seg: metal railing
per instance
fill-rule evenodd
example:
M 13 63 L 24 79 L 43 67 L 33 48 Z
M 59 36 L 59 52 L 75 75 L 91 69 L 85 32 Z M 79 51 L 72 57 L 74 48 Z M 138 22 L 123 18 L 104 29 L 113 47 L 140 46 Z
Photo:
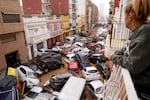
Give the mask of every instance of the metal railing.
M 100 100 L 138 100 L 138 99 L 133 83 L 131 79 L 131 77 L 128 70 L 121 67 L 122 66 L 114 65 L 112 71 L 110 78 L 105 82 L 104 83 L 104 87 L 102 89 L 102 94 L 100 94 L 99 99 Z
M 130 32 L 129 31 L 126 27 L 124 23 L 118 23 L 114 24 L 113 32 L 111 37 L 112 37 L 110 40 L 110 48 L 115 48 L 119 49 L 123 47 L 127 40 L 128 40 Z

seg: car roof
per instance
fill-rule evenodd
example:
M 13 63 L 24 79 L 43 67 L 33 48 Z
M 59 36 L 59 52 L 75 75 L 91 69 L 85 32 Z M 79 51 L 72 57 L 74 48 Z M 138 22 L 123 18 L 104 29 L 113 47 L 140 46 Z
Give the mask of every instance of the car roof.
M 62 73 L 61 73 L 53 75 L 55 77 L 59 78 L 60 79 L 72 76 L 72 74 L 68 72 L 64 72 Z
M 46 48 L 42 48 L 38 50 L 46 51 L 44 50 L 50 50 Z
M 68 37 L 65 38 L 67 39 L 74 40 L 76 38 L 72 36 L 68 36 Z
M 43 90 L 42 87 L 38 86 L 34 86 L 30 91 L 37 93 L 43 92 L 41 91 Z
M 86 80 L 85 79 L 72 76 L 67 80 L 67 81 L 61 91 L 58 98 L 61 100 L 79 100 L 81 96 L 85 86 L 86 82 Z
M 88 66 L 90 67 L 85 67 L 86 70 L 97 70 L 97 68 L 93 66 Z
M 91 84 L 93 87 L 95 89 L 104 85 L 103 84 L 100 80 L 95 80 L 93 81 L 92 81 L 88 84 Z
M 103 41 L 99 41 L 95 44 L 99 44 L 104 45 L 104 42 Z
M 75 56 L 75 54 L 74 53 L 70 53 L 65 56 L 70 57 Z
M 77 68 L 78 67 L 78 63 L 74 61 L 73 61 L 69 63 L 69 67 L 73 68 Z
M 23 68 L 25 70 L 29 72 L 34 72 L 32 69 L 26 66 L 22 65 L 20 65 L 17 69 Z
M 92 56 L 100 56 L 104 54 L 97 53 L 96 54 L 92 54 Z
M 80 56 L 80 58 L 88 57 L 87 56 L 87 55 L 81 52 L 82 53 L 75 54 L 79 56 Z

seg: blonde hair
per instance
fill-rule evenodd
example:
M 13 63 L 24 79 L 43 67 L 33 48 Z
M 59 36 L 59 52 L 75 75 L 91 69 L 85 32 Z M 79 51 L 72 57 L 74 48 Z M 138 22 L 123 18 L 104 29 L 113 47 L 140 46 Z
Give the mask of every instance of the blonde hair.
M 134 9 L 136 19 L 138 19 L 140 21 L 144 21 L 145 22 L 148 18 L 149 15 L 150 17 L 150 0 L 132 0 L 132 5 L 133 3 L 132 7 L 133 5 L 133 11 Z
M 127 14 L 131 13 L 135 14 L 135 11 L 133 9 L 132 2 L 130 2 L 126 5 L 125 10 L 126 15 Z

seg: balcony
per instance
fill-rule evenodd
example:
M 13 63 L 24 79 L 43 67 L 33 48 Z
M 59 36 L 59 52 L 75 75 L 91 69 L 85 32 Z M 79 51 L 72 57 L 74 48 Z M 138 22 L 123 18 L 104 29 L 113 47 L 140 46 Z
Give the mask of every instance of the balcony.
M 128 39 L 130 33 L 128 29 L 127 30 L 124 24 L 125 23 L 119 23 L 119 24 L 114 22 L 113 29 L 114 30 L 116 30 L 112 32 L 112 36 L 108 35 L 107 34 L 106 43 L 106 47 L 105 54 L 108 58 L 109 57 L 117 50 L 120 50 L 126 43 Z M 111 37 L 113 38 L 110 38 Z
M 31 44 L 36 44 L 42 42 L 40 41 L 44 41 L 50 38 L 50 35 L 48 34 L 40 34 L 42 35 L 32 36 L 34 37 L 29 37 L 28 43 Z
M 111 78 L 110 76 L 109 80 L 104 83 L 104 87 L 102 95 L 101 94 L 102 99 L 107 100 L 138 100 L 138 98 L 135 90 L 134 85 L 131 78 L 129 71 L 126 69 L 125 69 L 118 65 L 114 65 L 111 74 Z M 105 55 L 109 58 L 116 50 L 120 50 L 126 43 L 128 39 L 130 33 L 129 30 L 126 29 L 125 24 L 120 21 L 119 23 L 116 19 L 115 22 L 113 19 L 113 24 L 112 35 L 113 36 L 107 35 L 106 42 Z
M 138 99 L 134 86 L 132 82 L 131 77 L 128 70 L 127 70 L 123 68 L 120 67 L 122 66 L 114 65 L 112 70 L 110 78 L 105 82 L 104 83 L 104 87 L 102 87 L 102 94 L 100 94 L 98 100 L 102 100 L 100 99 L 105 100 L 138 100 Z
M 52 38 L 63 34 L 63 29 L 55 31 L 54 32 L 50 32 L 50 38 Z

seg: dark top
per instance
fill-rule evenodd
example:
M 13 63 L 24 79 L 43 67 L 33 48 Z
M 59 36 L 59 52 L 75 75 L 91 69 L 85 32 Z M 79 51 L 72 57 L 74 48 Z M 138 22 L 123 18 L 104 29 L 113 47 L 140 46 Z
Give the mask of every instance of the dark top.
M 136 87 L 144 88 L 150 91 L 150 24 L 143 24 L 143 25 L 139 27 L 133 31 L 132 32 L 130 37 L 125 47 L 120 50 L 121 51 L 116 51 L 111 57 L 112 61 L 115 63 L 120 65 L 124 68 L 128 69 L 131 75 L 133 82 Z

